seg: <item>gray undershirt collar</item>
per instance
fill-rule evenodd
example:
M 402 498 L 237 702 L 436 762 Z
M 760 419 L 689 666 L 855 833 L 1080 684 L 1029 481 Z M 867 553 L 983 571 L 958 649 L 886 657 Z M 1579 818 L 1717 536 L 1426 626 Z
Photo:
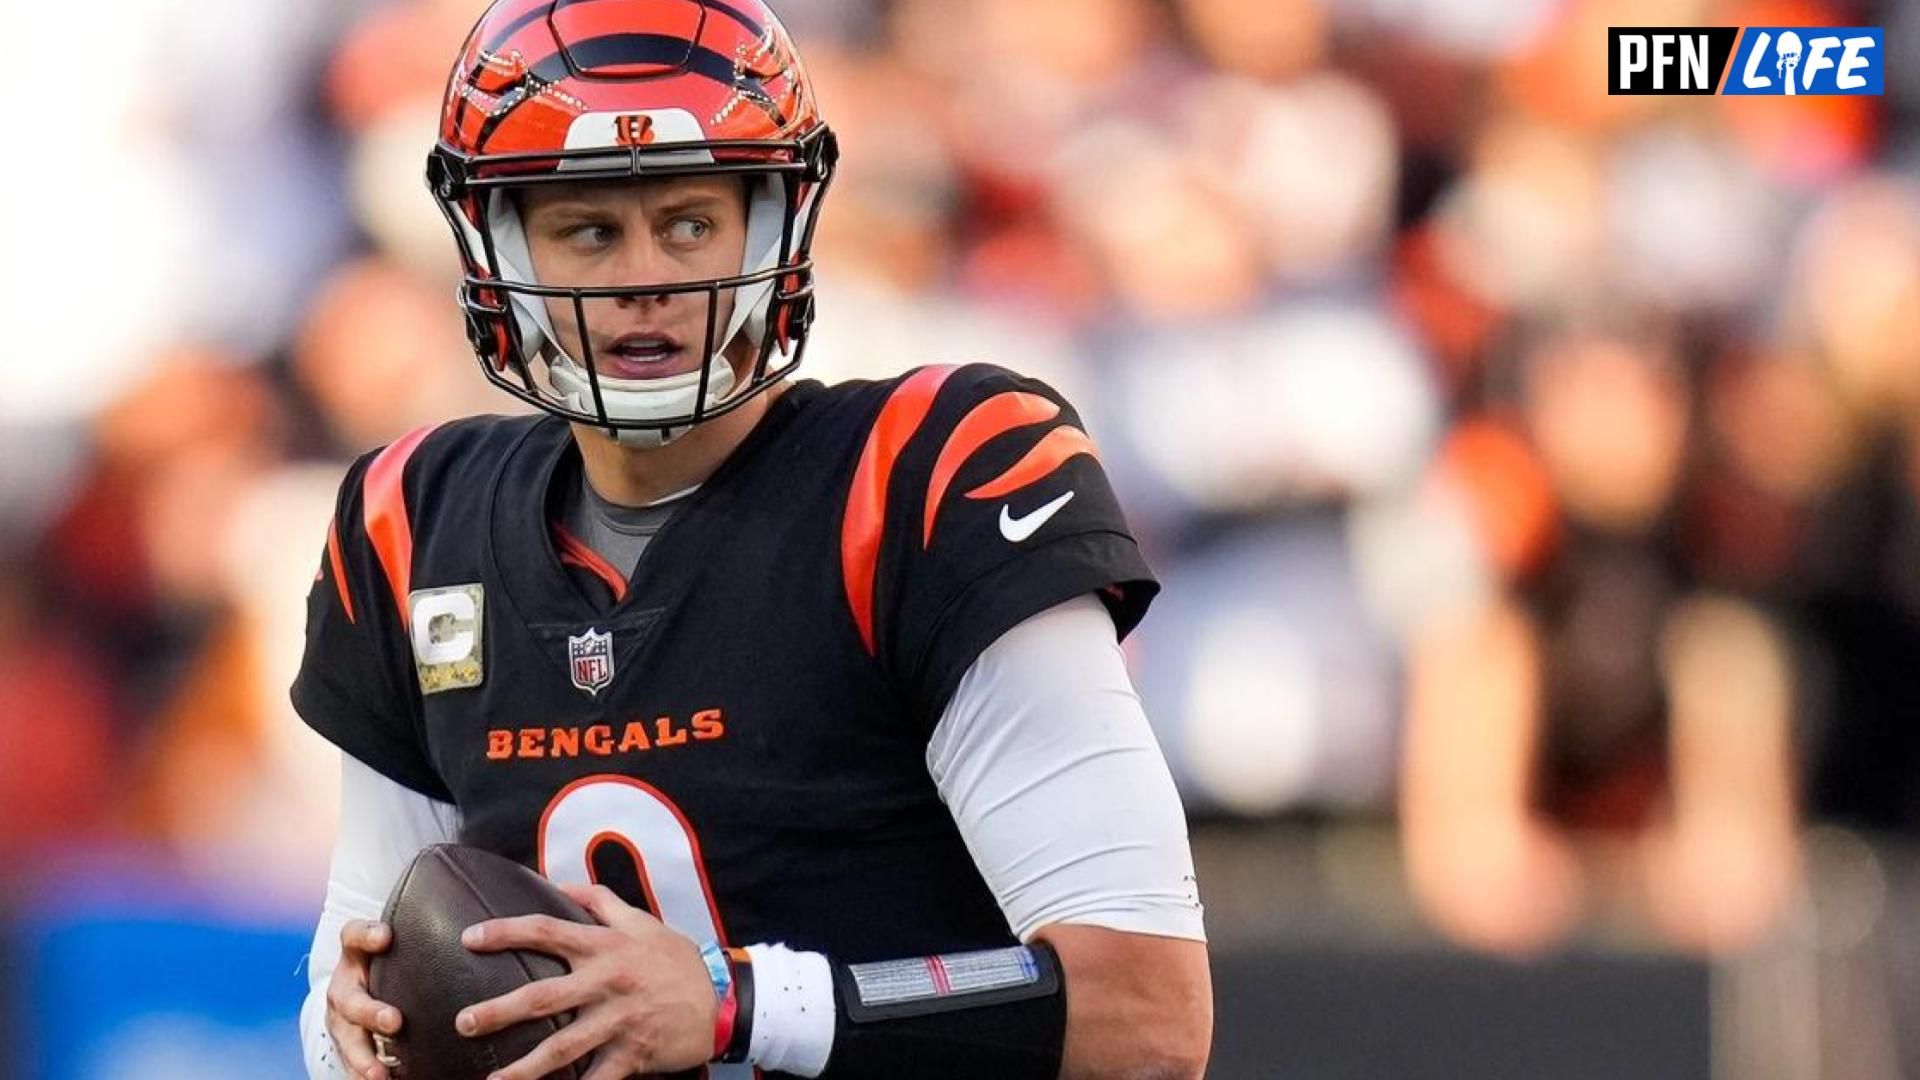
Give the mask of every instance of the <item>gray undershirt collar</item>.
M 638 562 L 653 539 L 675 512 L 697 488 L 691 488 L 646 506 L 632 507 L 611 503 L 594 490 L 581 469 L 575 483 L 570 485 L 563 502 L 561 521 L 565 528 L 603 558 L 630 582 Z

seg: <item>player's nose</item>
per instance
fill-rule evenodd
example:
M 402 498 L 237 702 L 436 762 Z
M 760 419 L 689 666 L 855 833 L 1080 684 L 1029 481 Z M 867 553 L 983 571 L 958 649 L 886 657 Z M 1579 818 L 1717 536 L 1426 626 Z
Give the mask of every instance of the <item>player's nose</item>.
M 647 228 L 637 234 L 629 232 L 634 238 L 621 247 L 616 269 L 620 286 L 633 288 L 658 288 L 679 283 L 673 260 Z M 624 307 L 648 304 L 665 304 L 673 294 L 622 296 L 618 302 Z
M 635 309 L 651 306 L 663 306 L 669 302 L 674 294 L 629 294 L 620 295 L 616 300 L 616 306 L 621 309 Z M 634 289 L 655 287 L 668 283 L 636 279 L 630 279 L 624 284 Z

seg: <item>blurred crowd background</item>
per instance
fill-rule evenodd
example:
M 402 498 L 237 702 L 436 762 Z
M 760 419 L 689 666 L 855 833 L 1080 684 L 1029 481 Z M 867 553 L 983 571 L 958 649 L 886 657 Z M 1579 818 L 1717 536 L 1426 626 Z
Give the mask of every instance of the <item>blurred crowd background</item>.
M 805 374 L 834 382 L 935 362 L 989 360 L 1049 379 L 1080 406 L 1166 591 L 1130 648 L 1138 684 L 1190 805 L 1203 883 L 1223 956 L 1267 942 L 1425 943 L 1459 958 L 1664 957 L 1696 972 L 1715 1076 L 1920 1076 L 1910 1017 L 1920 1006 L 1920 894 L 1906 846 L 1920 829 L 1920 138 L 1920 6 L 1793 0 L 778 0 L 846 151 L 819 238 L 821 318 Z M 15 991 L 17 1024 L 88 976 L 51 947 L 75 933 L 74 896 L 138 923 L 154 904 L 297 941 L 320 901 L 334 809 L 335 758 L 286 703 L 335 484 L 350 457 L 425 422 L 513 405 L 479 377 L 453 303 L 454 247 L 420 179 L 447 67 L 481 0 L 121 0 L 110 17 L 46 3 L 21 5 L 10 143 L 0 304 L 11 337 L 0 370 L 0 823 L 1 891 L 42 980 Z M 1885 98 L 1608 97 L 1607 25 L 1884 25 Z M 295 1040 L 272 1013 L 231 1072 L 174 1048 L 163 1024 L 66 1075 L 162 1077 L 171 1052 L 196 1076 L 293 1076 Z M 292 957 L 255 944 L 298 999 Z

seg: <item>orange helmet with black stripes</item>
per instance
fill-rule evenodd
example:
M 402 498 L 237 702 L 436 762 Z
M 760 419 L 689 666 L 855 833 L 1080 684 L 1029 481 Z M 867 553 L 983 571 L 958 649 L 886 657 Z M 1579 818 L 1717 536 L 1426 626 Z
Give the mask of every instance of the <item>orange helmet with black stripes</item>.
M 607 430 L 631 445 L 656 445 L 737 406 L 790 373 L 803 358 L 813 308 L 812 237 L 837 154 L 835 139 L 820 117 L 809 80 L 786 30 L 761 0 L 494 0 L 471 32 L 451 73 L 437 143 L 428 160 L 428 183 L 454 231 L 464 270 L 459 299 L 477 356 L 489 380 L 541 409 Z M 746 252 L 738 274 L 695 281 L 627 286 L 561 287 L 536 281 L 514 191 L 534 185 L 585 184 L 733 174 L 748 181 Z M 586 325 L 587 303 L 704 294 L 709 312 L 703 361 L 696 370 L 662 378 L 615 377 L 596 363 Z M 555 309 L 578 318 L 582 356 L 569 355 L 555 331 Z M 728 292 L 735 300 L 725 326 L 715 315 Z

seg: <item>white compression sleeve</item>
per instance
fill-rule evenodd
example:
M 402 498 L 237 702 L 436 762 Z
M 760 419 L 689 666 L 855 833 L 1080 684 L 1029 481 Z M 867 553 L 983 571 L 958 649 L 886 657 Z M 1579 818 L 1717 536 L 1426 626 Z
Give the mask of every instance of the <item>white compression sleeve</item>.
M 1036 615 L 1008 631 L 978 657 L 965 673 L 928 746 L 927 765 L 981 873 L 1022 941 L 1047 924 L 1069 923 L 1200 941 L 1205 937 L 1182 806 L 1127 673 L 1109 614 L 1090 594 Z M 831 975 L 826 957 L 754 945 L 755 1010 L 751 1058 L 757 1065 L 816 1076 L 830 1054 L 833 1032 Z
M 309 959 L 309 992 L 299 1016 L 303 1050 L 310 1080 L 349 1080 L 350 1075 L 325 1027 L 326 987 L 340 958 L 339 932 L 352 919 L 378 919 L 393 886 L 419 849 L 457 837 L 459 822 L 456 809 L 396 783 L 350 755 L 342 754 L 340 817 L 325 900 Z
M 1126 670 L 1111 618 L 1098 598 L 1088 594 L 1036 615 L 1010 629 L 979 655 L 963 677 L 935 730 L 926 754 L 927 766 L 981 873 L 1022 941 L 1047 924 L 1068 923 L 1204 941 L 1204 929 L 1182 804 Z

